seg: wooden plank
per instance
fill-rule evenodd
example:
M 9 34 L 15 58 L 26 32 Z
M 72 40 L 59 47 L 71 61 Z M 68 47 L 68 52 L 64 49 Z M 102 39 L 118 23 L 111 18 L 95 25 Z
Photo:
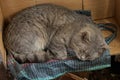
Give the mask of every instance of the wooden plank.
M 120 28 L 116 22 L 114 18 L 107 18 L 109 19 L 97 20 L 94 22 L 99 23 L 111 23 L 116 24 L 116 25 L 118 29 L 117 33 L 117 37 L 111 42 L 109 46 L 110 46 L 110 51 L 111 55 L 113 55 L 120 54 Z M 103 34 L 105 35 L 103 36 L 109 35 L 111 33 L 107 32 Z
M 36 0 L 37 5 L 38 4 L 47 3 L 51 3 L 64 6 L 74 10 L 82 9 L 82 0 L 68 0 L 70 1 L 64 0 Z
M 116 1 L 115 4 L 116 2 L 115 9 L 115 13 L 116 11 L 115 16 L 116 18 L 119 25 L 120 25 L 120 0 L 114 0 Z
M 10 17 L 11 16 L 17 12 L 25 8 L 30 6 L 35 5 L 35 0 L 0 0 L 1 2 L 1 6 L 3 14 L 3 17 L 4 15 L 5 19 L 9 19 Z
M 0 54 L 2 55 L 2 59 L 5 66 L 6 66 L 6 53 L 3 45 L 2 32 L 3 22 L 3 18 L 1 10 L 1 7 L 0 10 Z
M 55 80 L 88 80 L 85 78 L 81 78 L 81 77 L 71 73 L 67 73 L 69 74 L 66 74 L 62 76 Z
M 87 10 L 91 10 L 92 12 L 92 16 L 94 20 L 97 19 L 101 19 L 110 17 L 114 16 L 114 10 L 115 0 L 83 0 L 84 2 L 83 1 L 84 9 Z
M 13 80 L 15 79 L 11 79 L 7 73 L 7 72 L 4 66 L 2 65 L 4 64 L 0 64 L 0 80 Z
M 27 7 L 32 6 L 36 4 L 48 3 L 52 3 L 60 5 L 73 9 L 82 9 L 82 0 L 75 0 L 77 1 L 71 0 L 67 1 L 63 0 L 1 0 L 1 3 L 2 11 L 4 15 L 2 15 L 6 18 L 4 19 L 9 19 L 10 17 L 11 16 L 17 12 Z

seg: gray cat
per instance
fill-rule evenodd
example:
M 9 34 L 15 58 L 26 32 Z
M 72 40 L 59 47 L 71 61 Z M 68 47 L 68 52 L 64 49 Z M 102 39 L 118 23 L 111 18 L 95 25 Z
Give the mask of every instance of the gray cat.
M 107 49 L 107 44 L 106 44 L 101 32 L 100 31 L 92 21 L 87 16 L 78 14 L 71 10 L 61 6 L 52 4 L 42 4 L 34 6 L 25 9 L 20 12 L 14 16 L 9 25 L 4 29 L 3 36 L 5 47 L 6 48 L 8 52 L 10 52 L 14 55 L 15 59 L 22 63 L 31 62 L 44 62 L 53 59 L 58 59 L 62 60 L 68 58 L 68 53 L 67 49 L 69 49 L 75 52 L 76 57 L 81 60 L 93 60 L 99 57 L 103 52 L 103 51 Z

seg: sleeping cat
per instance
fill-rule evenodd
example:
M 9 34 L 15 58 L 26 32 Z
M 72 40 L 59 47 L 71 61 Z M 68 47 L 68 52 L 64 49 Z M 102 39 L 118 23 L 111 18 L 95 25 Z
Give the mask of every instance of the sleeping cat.
M 13 54 L 14 58 L 18 61 L 22 63 L 31 62 L 44 62 L 53 59 L 57 59 L 61 60 L 69 58 L 68 57 L 68 52 L 67 50 L 69 49 L 75 52 L 76 57 L 81 60 L 93 60 L 97 58 L 101 55 L 102 55 L 103 51 L 107 49 L 107 44 L 106 44 L 101 32 L 100 31 L 92 21 L 91 19 L 84 15 L 75 13 L 75 12 L 62 6 L 51 4 L 41 4 L 39 5 L 33 6 L 25 9 L 15 15 L 8 26 L 4 28 L 3 35 L 4 44 L 7 51 Z

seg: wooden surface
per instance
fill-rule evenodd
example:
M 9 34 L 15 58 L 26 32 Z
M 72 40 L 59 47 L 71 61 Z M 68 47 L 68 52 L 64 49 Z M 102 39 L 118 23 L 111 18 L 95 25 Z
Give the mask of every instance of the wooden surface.
M 71 73 L 67 73 L 69 74 L 66 74 L 57 79 L 54 80 L 89 80 L 86 78 L 81 78 L 81 77 Z
M 3 18 L 1 10 L 1 7 L 0 9 L 0 53 L 2 56 L 2 58 L 5 64 L 6 64 L 6 55 L 3 44 L 2 36 L 2 32 L 3 22 Z
M 16 13 L 17 12 L 27 7 L 38 4 L 47 3 L 52 3 L 60 5 L 73 9 L 82 9 L 82 0 L 74 0 L 76 1 L 72 0 L 67 1 L 63 0 L 0 0 L 1 2 L 2 11 L 5 18 L 10 19 L 9 17 Z
M 14 80 L 12 76 L 10 74 L 10 72 L 9 74 L 2 63 L 0 63 L 0 80 Z
M 47 3 L 52 3 L 60 5 L 67 7 L 71 9 L 82 9 L 82 0 L 74 0 L 76 1 L 72 0 L 67 1 L 63 0 L 0 0 L 1 2 L 2 11 L 4 15 L 5 18 L 10 19 L 9 17 L 22 9 L 23 9 L 30 6 L 38 4 Z M 115 0 L 83 0 L 83 8 L 86 10 L 91 10 L 92 12 L 93 19 L 101 19 L 110 17 L 114 16 L 114 12 Z
M 3 65 L 0 63 L 0 80 L 9 80 L 7 78 L 6 71 Z
M 84 6 L 84 10 L 91 10 L 92 11 L 92 15 L 94 20 L 97 19 L 102 19 L 110 17 L 113 17 L 114 15 L 114 10 L 115 0 L 83 0 L 84 2 L 83 1 Z
M 120 0 L 114 0 L 116 1 L 115 4 L 116 2 L 115 9 L 115 16 L 119 25 L 120 25 Z
M 120 54 L 120 25 L 119 27 L 114 18 L 107 18 L 109 19 L 97 20 L 94 22 L 101 23 L 113 23 L 117 25 L 118 29 L 117 33 L 118 31 L 117 36 L 110 44 L 110 51 L 111 55 L 113 55 Z M 111 33 L 107 32 L 103 34 L 105 35 L 103 36 L 109 35 Z
M 38 4 L 43 3 L 51 3 L 61 5 L 69 8 L 74 10 L 81 9 L 82 9 L 82 0 L 67 0 L 69 1 L 65 0 L 36 0 L 37 5 Z
M 11 19 L 8 17 L 10 17 L 17 12 L 25 8 L 26 7 L 30 6 L 35 5 L 35 1 L 33 0 L 0 0 L 1 4 L 1 6 L 4 18 Z

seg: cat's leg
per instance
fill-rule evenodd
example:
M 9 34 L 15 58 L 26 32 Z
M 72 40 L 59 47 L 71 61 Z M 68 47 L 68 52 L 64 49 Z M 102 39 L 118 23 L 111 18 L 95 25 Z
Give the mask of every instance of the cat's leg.
M 36 52 L 33 54 L 28 54 L 26 57 L 29 63 L 30 62 L 46 62 L 52 59 L 53 57 L 48 53 L 42 50 L 38 51 L 40 52 Z
M 25 63 L 27 59 L 26 60 L 26 55 L 24 54 L 13 54 L 14 58 L 20 63 Z
M 26 63 L 27 62 L 34 63 L 38 62 L 36 63 L 41 62 L 45 62 L 50 60 L 53 59 L 53 56 L 46 52 L 41 50 L 42 51 L 32 53 L 30 54 L 14 54 L 14 58 L 20 63 Z
M 53 40 L 50 44 L 48 48 L 51 53 L 51 55 L 52 53 L 55 59 L 59 59 L 62 60 L 67 58 L 67 51 L 64 43 L 58 40 L 59 41 Z

